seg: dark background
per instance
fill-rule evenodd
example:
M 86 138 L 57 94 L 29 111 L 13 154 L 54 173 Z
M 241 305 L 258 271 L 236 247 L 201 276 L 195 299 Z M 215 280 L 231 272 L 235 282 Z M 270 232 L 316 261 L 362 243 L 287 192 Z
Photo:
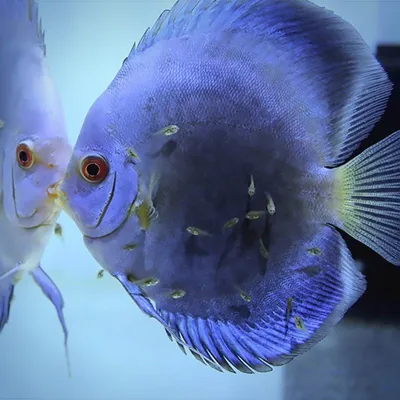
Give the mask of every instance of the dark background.
M 349 311 L 346 316 L 347 319 L 361 319 L 370 322 L 374 322 L 393 323 L 400 324 L 400 269 L 390 264 L 372 250 L 344 234 L 345 239 L 349 246 L 354 258 L 362 260 L 365 264 L 365 268 L 363 271 L 367 278 L 368 284 L 366 292 L 362 297 Z M 387 46 L 382 45 L 377 47 L 377 52 L 376 56 L 387 72 L 391 81 L 393 82 L 394 88 L 388 106 L 382 119 L 375 127 L 373 132 L 363 143 L 357 154 L 394 132 L 400 129 L 400 45 Z

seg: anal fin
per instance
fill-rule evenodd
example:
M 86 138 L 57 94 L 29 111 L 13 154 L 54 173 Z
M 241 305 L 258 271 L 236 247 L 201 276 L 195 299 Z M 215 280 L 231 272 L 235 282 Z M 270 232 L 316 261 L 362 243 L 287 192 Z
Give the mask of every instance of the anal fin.
M 248 312 L 233 318 L 230 308 L 222 304 L 218 315 L 214 314 L 207 317 L 195 317 L 196 307 L 186 308 L 183 312 L 168 311 L 168 303 L 156 305 L 159 314 L 164 326 L 175 333 L 181 340 L 202 356 L 212 360 L 213 364 L 229 372 L 239 371 L 243 373 L 268 372 L 275 366 L 281 366 L 307 351 L 326 336 L 364 292 L 366 285 L 365 279 L 358 269 L 343 239 L 337 231 L 330 226 L 321 226 L 311 238 L 301 240 L 282 258 L 278 258 L 274 261 L 279 268 L 270 268 L 272 272 L 256 285 L 247 289 L 252 300 L 247 304 Z M 290 298 L 290 313 L 286 312 Z M 271 252 L 271 260 L 274 260 L 275 253 Z
M 209 355 L 201 352 L 197 349 L 193 347 L 181 338 L 178 332 L 172 328 L 156 309 L 148 297 L 146 297 L 138 286 L 131 282 L 123 274 L 118 274 L 114 276 L 121 284 L 142 312 L 143 312 L 150 317 L 156 319 L 164 328 L 168 336 L 171 340 L 175 340 L 178 345 L 185 354 L 185 348 L 189 350 L 197 359 L 220 372 L 222 372 L 221 368 L 215 363 Z

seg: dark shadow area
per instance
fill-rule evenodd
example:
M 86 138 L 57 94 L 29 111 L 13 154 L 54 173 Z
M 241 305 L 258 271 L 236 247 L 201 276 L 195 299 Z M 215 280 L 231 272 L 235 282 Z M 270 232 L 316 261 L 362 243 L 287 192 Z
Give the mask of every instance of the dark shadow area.
M 308 353 L 300 357 L 285 367 L 284 400 L 396 400 L 400 397 L 400 267 L 393 266 L 371 250 L 343 233 L 345 239 L 355 259 L 363 262 L 363 273 L 367 276 L 368 286 L 366 292 L 347 314 L 343 322 L 331 332 L 329 336 Z M 392 133 L 400 129 L 400 45 L 380 45 L 377 50 L 377 57 L 387 72 L 394 86 L 385 114 L 372 133 L 362 144 L 355 154 L 356 155 Z

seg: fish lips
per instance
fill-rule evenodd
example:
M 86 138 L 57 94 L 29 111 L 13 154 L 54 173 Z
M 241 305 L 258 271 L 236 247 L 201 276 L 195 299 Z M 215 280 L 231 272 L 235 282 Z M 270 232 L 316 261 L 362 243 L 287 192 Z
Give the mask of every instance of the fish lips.
M 74 195 L 75 190 L 64 183 L 61 187 L 61 191 L 66 194 L 66 200 L 63 206 L 64 210 L 74 221 L 84 236 L 92 238 L 100 238 L 108 235 L 112 233 L 120 227 L 128 217 L 132 205 L 136 198 L 138 191 L 138 184 L 137 180 L 130 181 L 129 184 L 123 179 L 119 180 L 116 171 L 113 176 L 98 192 L 102 196 L 96 196 L 93 202 L 88 199 L 89 203 L 84 203 L 84 197 Z M 105 200 L 104 193 L 108 193 Z

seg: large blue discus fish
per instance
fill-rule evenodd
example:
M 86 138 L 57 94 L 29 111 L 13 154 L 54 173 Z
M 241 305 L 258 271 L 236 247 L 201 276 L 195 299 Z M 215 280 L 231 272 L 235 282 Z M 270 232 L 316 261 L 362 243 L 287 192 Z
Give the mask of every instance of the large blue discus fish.
M 357 148 L 383 114 L 392 86 L 386 74 L 356 30 L 330 11 L 303 0 L 179 0 L 170 11 L 165 11 L 132 51 L 113 81 L 90 109 L 77 142 L 62 189 L 67 210 L 84 235 L 86 246 L 103 268 L 120 281 L 141 309 L 165 326 L 169 335 L 215 368 L 250 373 L 285 364 L 321 340 L 363 293 L 367 285 L 337 228 L 342 229 L 395 265 L 400 265 L 400 130 L 352 159 Z

